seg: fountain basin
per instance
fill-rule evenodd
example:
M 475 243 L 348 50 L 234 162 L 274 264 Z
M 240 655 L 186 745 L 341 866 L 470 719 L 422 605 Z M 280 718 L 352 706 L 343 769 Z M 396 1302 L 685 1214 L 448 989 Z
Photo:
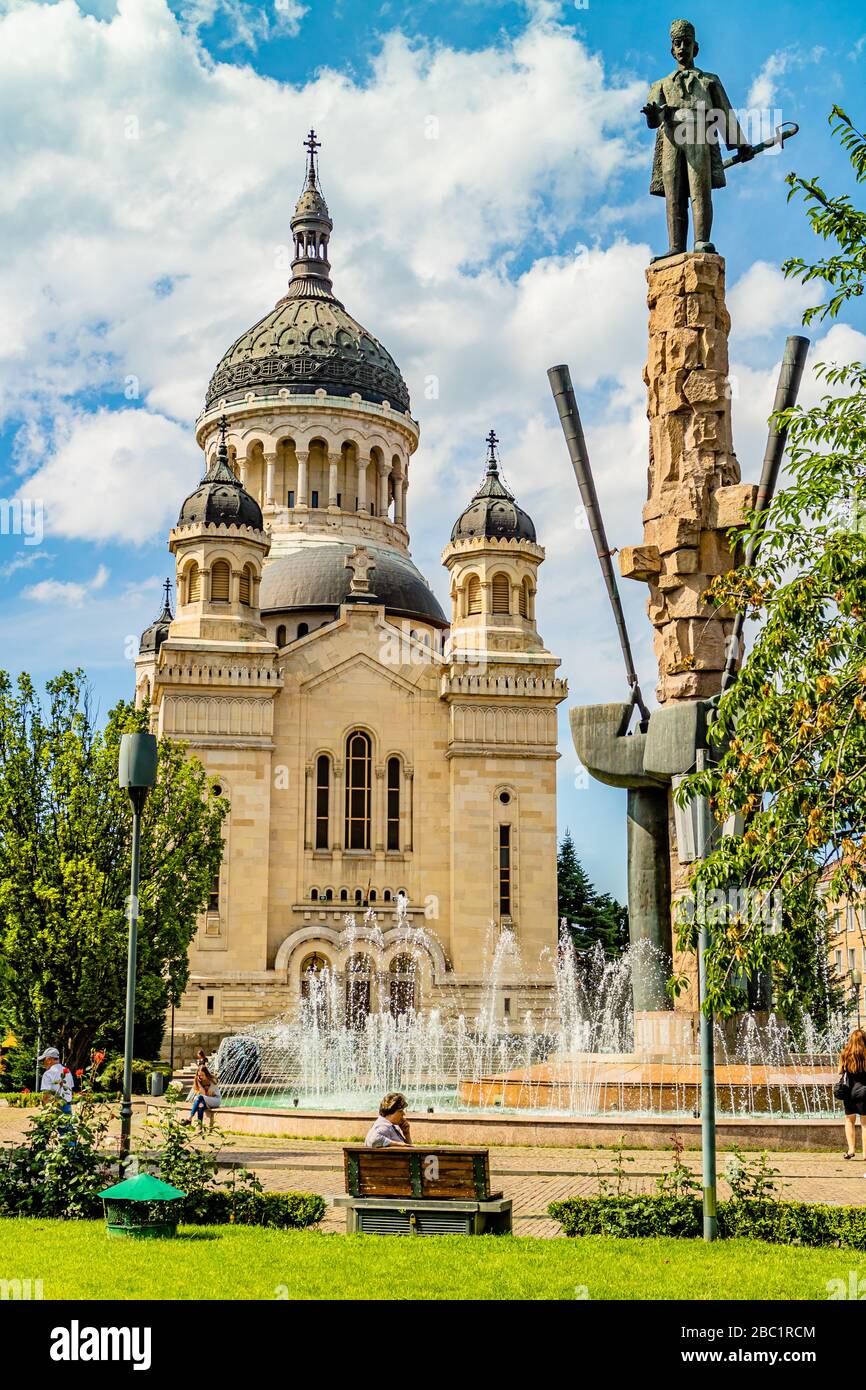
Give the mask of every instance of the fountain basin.
M 691 1117 L 642 1115 L 632 1112 L 587 1116 L 484 1112 L 478 1110 L 409 1115 L 413 1136 L 419 1143 L 473 1146 L 590 1147 L 612 1146 L 623 1141 L 628 1148 L 669 1149 L 675 1131 L 689 1149 L 700 1149 L 700 1120 Z M 301 1139 L 324 1139 L 348 1142 L 362 1141 L 373 1119 L 374 1109 L 354 1112 L 234 1107 L 227 1101 L 218 1112 L 219 1127 L 233 1133 Z M 744 1150 L 811 1151 L 841 1151 L 843 1141 L 841 1111 L 836 1118 L 723 1116 L 716 1125 L 719 1149 L 738 1147 Z M 148 1099 L 146 1106 L 148 1117 L 158 1120 L 166 1102 Z
M 571 1113 L 650 1112 L 657 1114 L 693 1114 L 700 1104 L 701 1072 L 697 1061 L 649 1061 L 631 1056 L 609 1057 L 587 1054 L 461 1082 L 458 1091 L 463 1105 L 487 1108 L 497 1104 L 510 1109 L 564 1110 Z M 773 1116 L 793 1114 L 833 1116 L 836 1107 L 831 1090 L 838 1076 L 835 1071 L 806 1067 L 729 1063 L 716 1066 L 716 1106 L 719 1114 Z

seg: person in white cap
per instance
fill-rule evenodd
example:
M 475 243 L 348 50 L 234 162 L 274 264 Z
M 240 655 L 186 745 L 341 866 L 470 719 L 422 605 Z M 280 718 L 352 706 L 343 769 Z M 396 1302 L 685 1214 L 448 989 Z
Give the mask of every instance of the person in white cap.
M 52 1047 L 47 1049 L 36 1060 L 45 1065 L 40 1085 L 40 1092 L 54 1094 L 61 1102 L 64 1113 L 72 1114 L 72 1103 L 73 1083 L 71 1071 L 61 1063 L 59 1051 Z

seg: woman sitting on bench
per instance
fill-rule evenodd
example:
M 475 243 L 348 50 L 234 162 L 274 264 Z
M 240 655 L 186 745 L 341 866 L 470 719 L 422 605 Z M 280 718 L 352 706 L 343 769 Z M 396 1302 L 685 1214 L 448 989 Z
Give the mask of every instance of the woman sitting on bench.
M 401 1092 L 387 1094 L 380 1103 L 378 1116 L 365 1137 L 365 1146 L 371 1148 L 398 1146 L 411 1146 L 411 1139 L 408 1121 L 404 1118 L 408 1102 Z

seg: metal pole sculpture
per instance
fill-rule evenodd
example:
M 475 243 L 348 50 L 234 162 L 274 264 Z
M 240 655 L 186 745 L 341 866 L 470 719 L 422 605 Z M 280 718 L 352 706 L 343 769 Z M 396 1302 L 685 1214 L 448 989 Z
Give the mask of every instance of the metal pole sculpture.
M 140 821 L 148 791 L 156 785 L 157 765 L 157 739 L 147 732 L 122 735 L 119 759 L 119 786 L 128 790 L 133 810 L 133 824 L 130 891 L 128 910 L 129 922 L 123 1081 L 119 1151 L 121 1164 L 129 1157 L 132 1114 L 132 1069 L 134 1037 L 137 951 L 138 900 L 140 865 Z
M 612 552 L 608 544 L 588 455 L 585 439 L 571 380 L 568 365 L 561 364 L 548 369 L 548 376 L 558 411 L 570 458 L 576 477 L 614 616 L 631 692 L 631 703 L 639 708 L 644 727 L 649 719 L 649 712 L 641 693 L 614 570 L 611 561 Z

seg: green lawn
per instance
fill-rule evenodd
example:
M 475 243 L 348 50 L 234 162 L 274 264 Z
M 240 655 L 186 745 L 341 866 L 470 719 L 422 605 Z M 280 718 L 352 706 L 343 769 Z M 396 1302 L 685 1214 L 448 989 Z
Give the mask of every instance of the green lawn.
M 839 1249 L 810 1250 L 741 1240 L 715 1244 L 671 1239 L 624 1240 L 596 1237 L 575 1240 L 492 1237 L 378 1237 L 226 1227 L 182 1229 L 175 1241 L 149 1242 L 109 1239 L 101 1223 L 0 1219 L 0 1279 L 42 1279 L 45 1299 L 156 1298 L 185 1300 L 215 1298 L 266 1300 L 279 1296 L 295 1299 L 600 1299 L 682 1298 L 739 1299 L 827 1299 L 827 1280 L 866 1277 L 866 1255 Z

